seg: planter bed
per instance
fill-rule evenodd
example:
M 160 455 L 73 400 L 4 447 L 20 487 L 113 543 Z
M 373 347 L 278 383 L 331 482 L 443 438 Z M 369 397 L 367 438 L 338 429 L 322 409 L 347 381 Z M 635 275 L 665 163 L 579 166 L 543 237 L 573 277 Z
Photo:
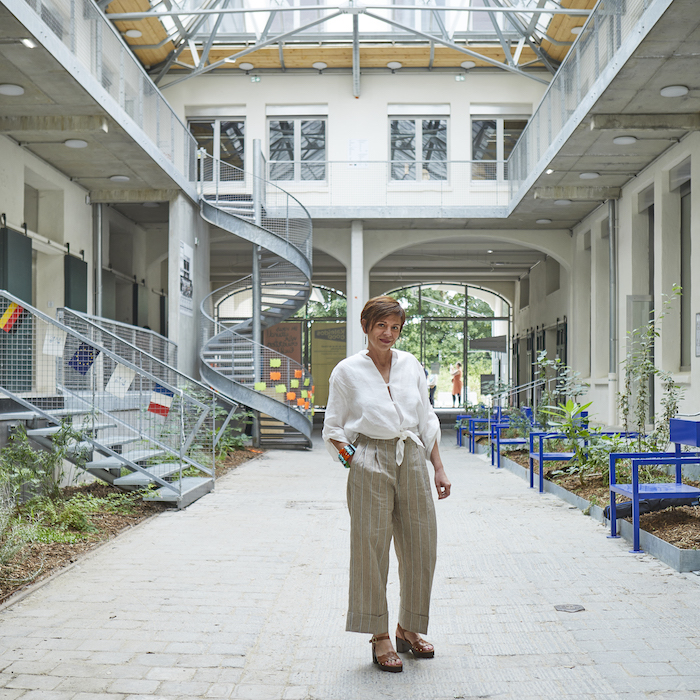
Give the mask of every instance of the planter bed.
M 640 544 L 644 552 L 653 556 L 679 572 L 695 571 L 700 570 L 700 549 L 682 549 L 642 529 L 640 529 Z M 609 528 L 609 520 L 605 518 L 603 508 L 597 506 L 556 484 L 545 479 L 544 484 L 545 492 L 550 493 L 570 504 Z M 510 459 L 502 453 L 501 458 L 501 467 L 509 470 L 525 481 L 529 483 L 529 470 Z M 633 541 L 633 525 L 626 520 L 622 519 L 618 521 L 618 534 L 630 543 Z M 489 455 L 489 445 L 478 444 L 476 450 L 480 454 Z

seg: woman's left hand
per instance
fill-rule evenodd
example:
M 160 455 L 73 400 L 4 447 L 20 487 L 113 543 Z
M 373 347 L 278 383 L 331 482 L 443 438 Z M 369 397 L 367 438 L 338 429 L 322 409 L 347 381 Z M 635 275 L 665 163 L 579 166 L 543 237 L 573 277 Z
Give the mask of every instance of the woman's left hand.
M 436 469 L 435 474 L 435 483 L 439 499 L 443 499 L 449 497 L 451 489 L 451 484 L 444 471 L 444 469 Z

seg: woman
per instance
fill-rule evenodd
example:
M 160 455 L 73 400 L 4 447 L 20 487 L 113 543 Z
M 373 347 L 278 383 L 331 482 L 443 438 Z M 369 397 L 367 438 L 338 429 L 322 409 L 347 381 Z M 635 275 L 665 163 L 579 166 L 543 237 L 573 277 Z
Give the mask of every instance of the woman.
M 405 312 L 394 298 L 382 296 L 368 301 L 361 314 L 361 325 L 367 337 L 367 349 L 341 361 L 332 372 L 323 433 L 329 451 L 350 469 L 347 490 L 347 498 L 351 521 L 351 549 L 349 607 L 346 627 L 348 631 L 371 634 L 373 660 L 383 671 L 400 672 L 403 666 L 389 638 L 386 593 L 390 543 L 393 536 L 399 567 L 401 605 L 396 632 L 396 643 L 399 652 L 411 651 L 416 658 L 433 658 L 435 648 L 419 636 L 427 632 L 431 589 L 436 555 L 436 521 L 426 461 L 428 455 L 434 467 L 434 480 L 439 500 L 449 496 L 451 485 L 445 474 L 438 448 L 440 424 L 428 400 L 427 384 L 423 368 L 412 354 L 392 349 L 399 337 L 405 320 Z
M 454 368 L 450 367 L 450 371 L 452 379 L 452 391 L 453 409 L 455 406 L 455 400 L 458 408 L 461 403 L 461 395 L 463 386 L 462 383 L 462 366 L 460 362 L 457 362 Z

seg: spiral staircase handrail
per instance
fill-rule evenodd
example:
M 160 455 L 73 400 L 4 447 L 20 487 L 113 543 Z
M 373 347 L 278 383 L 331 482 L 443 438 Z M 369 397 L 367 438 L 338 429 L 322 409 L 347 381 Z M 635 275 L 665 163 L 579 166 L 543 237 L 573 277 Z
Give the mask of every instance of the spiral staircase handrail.
M 297 199 L 279 187 L 227 163 L 223 163 L 200 151 L 199 155 L 200 173 L 199 184 L 203 215 L 205 219 L 237 236 L 250 240 L 268 252 L 260 271 L 262 303 L 260 328 L 264 329 L 290 318 L 307 300 L 311 291 L 312 224 L 309 213 Z M 238 293 L 253 290 L 253 276 L 247 275 L 210 292 L 201 302 L 203 340 L 200 355 L 203 379 L 224 385 L 240 403 L 283 422 L 301 433 L 309 446 L 314 387 L 312 375 L 301 363 L 252 339 L 252 315 L 224 324 L 218 318 L 217 308 L 222 301 Z

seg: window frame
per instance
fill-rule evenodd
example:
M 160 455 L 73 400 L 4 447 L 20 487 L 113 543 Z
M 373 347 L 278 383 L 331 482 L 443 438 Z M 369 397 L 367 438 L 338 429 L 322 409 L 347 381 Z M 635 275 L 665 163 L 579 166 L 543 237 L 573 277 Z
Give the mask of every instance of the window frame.
M 247 142 L 247 122 L 246 117 L 240 116 L 214 116 L 199 115 L 188 117 L 187 122 L 188 129 L 196 141 L 196 138 L 189 127 L 193 124 L 213 124 L 212 147 L 212 153 L 210 154 L 214 159 L 218 159 L 223 164 L 232 165 L 221 160 L 221 122 L 239 122 L 243 124 L 243 139 L 242 137 L 243 150 L 240 169 L 240 177 L 235 177 L 230 181 L 239 181 L 245 179 L 244 173 L 246 164 Z
M 268 177 L 271 182 L 282 182 L 299 184 L 304 183 L 315 184 L 328 182 L 328 149 L 329 137 L 328 130 L 329 122 L 327 114 L 296 114 L 292 115 L 268 114 L 266 123 L 267 129 Z M 293 159 L 289 161 L 279 161 L 271 159 L 271 134 L 270 125 L 272 121 L 285 121 L 294 123 L 293 142 Z M 324 148 L 325 156 L 323 160 L 302 160 L 301 153 L 301 142 L 302 136 L 301 123 L 310 121 L 320 121 L 324 123 Z M 273 179 L 273 166 L 278 165 L 291 164 L 293 168 L 293 179 Z M 314 165 L 323 166 L 323 178 L 315 179 L 308 179 L 302 178 L 303 165 Z
M 417 113 L 404 115 L 398 114 L 389 114 L 387 122 L 388 153 L 389 173 L 389 183 L 448 183 L 450 179 L 449 174 L 449 151 L 451 140 L 450 114 L 423 114 Z M 445 163 L 445 177 L 424 179 L 422 175 L 424 169 L 421 165 L 426 162 L 423 157 L 423 121 L 438 120 L 445 121 L 446 140 L 445 145 L 445 161 L 436 160 L 432 163 Z M 413 121 L 415 126 L 415 144 L 413 161 L 402 161 L 392 159 L 392 121 Z M 415 178 L 398 179 L 393 177 L 393 165 L 412 163 L 415 168 Z M 420 162 L 421 168 L 417 167 Z
M 472 113 L 470 116 L 470 159 L 473 165 L 472 170 L 472 174 L 475 172 L 474 165 L 484 163 L 496 163 L 496 178 L 475 178 L 472 176 L 472 181 L 477 182 L 509 182 L 506 171 L 505 146 L 505 121 L 525 121 L 524 131 L 533 115 L 515 114 L 488 114 Z M 496 124 L 496 160 L 491 160 L 483 159 L 478 161 L 474 156 L 474 147 L 473 126 L 475 121 L 494 121 Z

